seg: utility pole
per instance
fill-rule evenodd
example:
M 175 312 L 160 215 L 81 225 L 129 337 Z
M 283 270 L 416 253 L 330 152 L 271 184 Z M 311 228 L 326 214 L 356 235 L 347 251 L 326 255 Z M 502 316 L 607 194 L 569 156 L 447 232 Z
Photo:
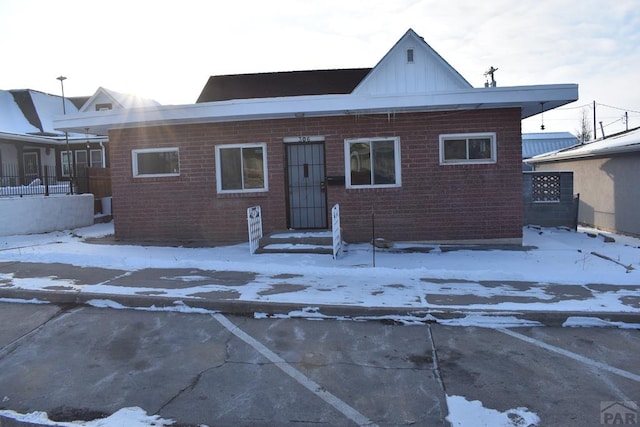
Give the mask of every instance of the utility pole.
M 595 141 L 597 135 L 596 126 L 596 102 L 594 99 L 593 104 L 593 138 Z
M 626 127 L 626 131 L 630 130 L 629 129 L 629 125 L 628 112 L 625 112 L 625 116 L 624 119 Z
M 73 189 L 74 182 L 73 177 L 74 162 L 72 162 L 72 155 L 70 149 L 68 136 L 68 132 L 66 130 L 65 133 L 66 149 L 68 168 L 69 168 L 70 186 L 70 194 L 73 194 L 74 190 Z M 63 115 L 66 115 L 66 110 L 64 88 L 64 82 L 67 78 L 63 76 L 58 76 L 60 77 L 55 78 L 60 81 L 61 85 L 62 97 Z M 62 167 L 64 170 L 64 162 Z

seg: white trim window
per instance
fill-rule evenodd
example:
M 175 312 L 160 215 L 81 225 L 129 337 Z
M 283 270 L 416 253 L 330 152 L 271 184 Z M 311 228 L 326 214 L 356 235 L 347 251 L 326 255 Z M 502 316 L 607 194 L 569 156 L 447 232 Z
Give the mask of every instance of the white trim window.
M 267 156 L 266 143 L 254 143 L 247 144 L 219 145 L 215 147 L 216 151 L 216 173 L 217 189 L 218 193 L 228 193 L 263 192 L 268 191 Z
M 171 148 L 136 149 L 132 150 L 132 155 L 133 177 L 167 177 L 180 175 L 179 150 L 176 146 Z
M 400 140 L 397 136 L 387 138 L 371 138 L 349 139 L 345 140 L 345 172 L 346 188 L 366 188 L 397 187 L 401 186 L 401 169 Z
M 450 134 L 440 135 L 439 140 L 440 164 L 487 164 L 496 163 L 496 133 L 471 133 L 469 134 Z
M 62 176 L 67 177 L 71 176 L 70 175 L 71 168 L 72 164 L 71 157 L 71 151 L 62 151 L 60 152 L 61 158 L 61 169 Z
M 90 152 L 90 166 L 94 168 L 102 168 L 105 166 L 103 165 L 102 150 L 100 149 L 91 149 Z
M 80 171 L 88 167 L 87 160 L 87 152 L 84 150 L 77 150 L 73 153 L 75 154 L 75 168 L 76 174 L 78 177 Z

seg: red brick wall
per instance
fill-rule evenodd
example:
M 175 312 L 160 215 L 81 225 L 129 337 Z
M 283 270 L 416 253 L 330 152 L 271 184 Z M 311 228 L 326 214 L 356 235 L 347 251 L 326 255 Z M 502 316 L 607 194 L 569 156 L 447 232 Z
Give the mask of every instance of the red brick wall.
M 222 243 L 242 241 L 247 239 L 246 208 L 255 205 L 262 206 L 264 233 L 287 227 L 283 136 L 325 136 L 326 170 L 327 176 L 344 176 L 344 139 L 389 136 L 400 137 L 402 165 L 402 186 L 398 188 L 346 190 L 343 185 L 327 187 L 328 206 L 339 203 L 345 241 L 368 241 L 371 236 L 371 213 L 375 212 L 377 236 L 399 241 L 520 238 L 522 230 L 521 130 L 519 109 L 467 111 L 286 119 L 216 124 L 203 124 L 116 130 L 110 133 L 113 203 L 116 237 L 127 239 L 164 240 L 203 240 Z M 269 192 L 220 196 L 216 190 L 215 145 L 234 143 L 267 143 Z M 439 134 L 495 132 L 497 136 L 497 163 L 488 165 L 439 165 Z M 133 178 L 131 149 L 170 147 L 180 147 L 180 177 Z

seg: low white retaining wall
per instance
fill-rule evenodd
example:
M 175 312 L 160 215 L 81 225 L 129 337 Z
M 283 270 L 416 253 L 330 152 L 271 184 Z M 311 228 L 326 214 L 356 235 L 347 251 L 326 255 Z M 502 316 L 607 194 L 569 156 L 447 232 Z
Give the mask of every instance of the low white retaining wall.
M 59 231 L 92 225 L 94 221 L 94 196 L 90 194 L 74 195 L 32 196 L 0 198 L 0 236 L 42 233 L 54 231 Z

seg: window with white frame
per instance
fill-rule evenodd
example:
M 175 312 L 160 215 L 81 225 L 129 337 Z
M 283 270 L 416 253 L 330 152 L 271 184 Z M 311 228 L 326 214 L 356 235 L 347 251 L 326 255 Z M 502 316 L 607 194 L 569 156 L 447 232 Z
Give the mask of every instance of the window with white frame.
M 68 177 L 70 176 L 71 166 L 71 152 L 67 151 L 63 151 L 59 154 L 61 154 L 62 176 Z
M 75 167 L 76 175 L 78 176 L 80 175 L 79 171 L 82 171 L 88 166 L 87 161 L 87 152 L 83 150 L 78 150 L 74 152 L 75 156 Z
M 375 138 L 349 139 L 345 140 L 345 156 L 346 188 L 396 187 L 401 185 L 400 144 L 399 137 L 391 138 Z
M 102 168 L 104 167 L 102 159 L 102 150 L 100 149 L 91 149 L 90 152 L 90 166 L 96 168 Z
M 496 162 L 496 133 L 476 133 L 474 134 L 456 134 L 440 135 L 440 164 L 487 164 Z
M 179 148 L 173 148 L 141 149 L 132 150 L 133 177 L 159 177 L 180 176 L 179 153 Z
M 261 192 L 268 190 L 267 167 L 266 144 L 262 143 L 260 144 L 246 144 L 224 145 L 216 146 L 216 167 L 217 189 L 218 193 Z

